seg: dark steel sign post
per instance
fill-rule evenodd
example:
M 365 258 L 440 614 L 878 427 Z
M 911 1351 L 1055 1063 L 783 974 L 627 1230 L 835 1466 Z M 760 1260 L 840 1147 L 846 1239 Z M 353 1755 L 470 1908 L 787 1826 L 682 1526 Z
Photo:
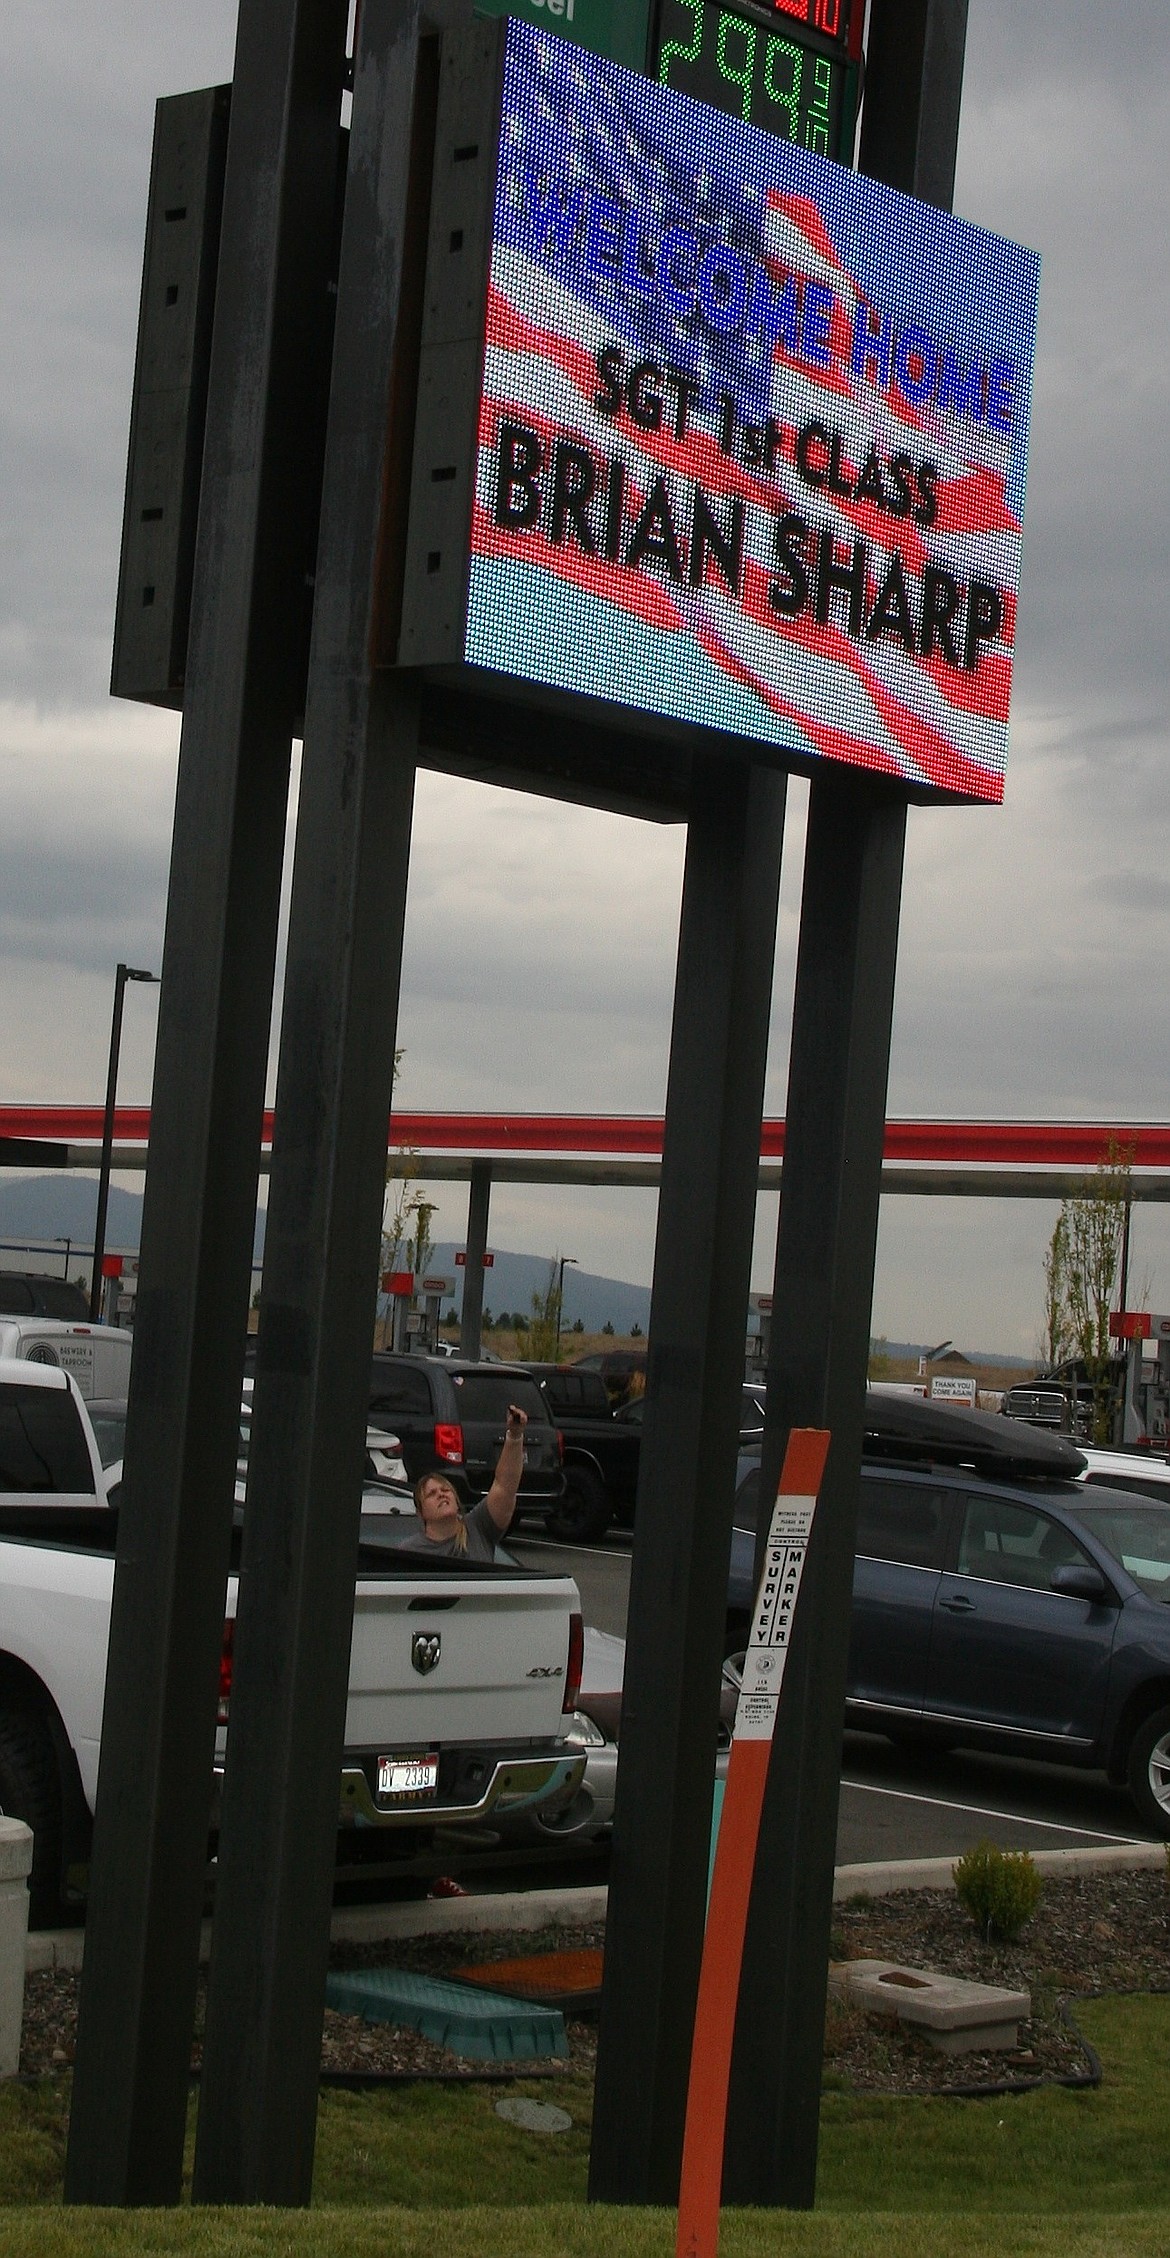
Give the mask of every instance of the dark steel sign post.
M 757 339 L 828 369 L 833 291 L 807 265 L 784 280 L 769 238 L 747 255 L 732 205 L 707 222 L 671 224 L 701 167 L 647 142 L 641 178 L 662 177 L 634 223 L 605 185 L 626 174 L 621 102 L 639 103 L 590 52 L 576 63 L 599 167 L 583 186 L 564 169 L 576 163 L 565 102 L 530 100 L 537 75 L 564 76 L 566 49 L 490 21 L 473 24 L 465 0 L 363 0 L 337 265 L 345 0 L 242 0 L 219 230 L 216 160 L 229 96 L 184 97 L 165 164 L 190 188 L 152 196 L 114 683 L 123 693 L 185 706 L 113 1625 L 66 2190 L 71 2202 L 178 2201 L 291 737 L 303 716 L 304 747 L 194 2189 L 198 2201 L 304 2204 L 309 2196 L 380 1226 L 416 762 L 687 825 L 590 2192 L 611 2201 L 674 2203 L 705 1905 L 722 1631 L 788 769 L 813 774 L 762 1493 L 778 1474 L 788 1428 L 834 1431 L 817 1537 L 778 1724 L 755 1907 L 749 1924 L 725 2184 L 738 2201 L 807 2203 L 811 2198 L 860 1406 L 868 1338 L 907 790 L 876 743 L 835 736 L 816 635 L 847 615 L 872 675 L 891 628 L 917 661 L 975 669 L 997 634 L 994 590 L 971 582 L 964 654 L 953 640 L 959 590 L 937 571 L 914 640 L 893 570 L 869 617 L 862 543 L 839 559 L 831 531 L 776 516 L 773 564 L 757 570 L 776 501 L 762 482 L 788 441 L 752 404 L 769 380 Z M 863 162 L 878 177 L 949 202 L 967 0 L 874 0 Z M 786 170 L 784 224 L 806 220 L 822 63 L 846 21 L 837 0 L 757 0 L 728 9 L 708 61 L 741 105 L 706 113 L 654 96 L 725 168 L 759 98 L 804 122 Z M 993 797 L 1002 744 L 915 740 L 909 766 L 929 795 Z M 815 415 L 795 452 L 801 478 L 850 496 L 842 453 Z M 631 26 L 612 0 L 564 0 L 583 50 Z M 481 1300 L 487 1185 L 473 1204 L 465 1330 L 474 1338 Z M 702 372 L 680 368 L 653 344 L 682 307 Z M 546 332 L 544 261 L 589 345 Z M 933 465 L 897 474 L 929 524 Z M 203 453 L 188 632 L 192 464 Z M 599 342 L 597 323 L 636 308 L 623 344 Z M 585 396 L 555 408 L 555 388 L 585 365 Z M 156 495 L 149 479 L 168 432 L 174 460 Z M 685 0 L 697 57 L 711 16 Z M 517 169 L 509 152 L 528 134 L 540 163 Z M 881 360 L 882 338 L 857 330 L 854 351 Z M 312 580 L 312 643 L 303 636 L 306 575 Z
M 743 1966 L 724 2167 L 724 2200 L 737 2204 L 811 2206 L 815 2193 L 824 2019 L 857 1504 L 906 820 L 904 800 L 827 775 L 812 785 L 789 1073 L 783 1190 L 778 1234 L 760 1495 L 774 1497 L 790 1429 L 820 1424 L 833 1437 L 774 1741 Z M 861 169 L 949 210 L 953 193 L 968 0 L 873 0 Z
M 301 696 L 297 641 L 304 607 L 305 517 L 316 511 L 312 464 L 320 459 L 320 371 L 326 351 L 346 9 L 312 0 L 246 0 L 240 11 L 160 1006 L 130 1404 L 66 2185 L 71 2202 L 169 2203 L 179 2200 L 207 1848 L 209 1802 L 292 738 Z M 179 283 L 164 265 L 151 276 L 163 312 L 186 315 Z M 155 582 L 138 587 L 138 612 L 154 610 Z M 180 230 L 187 210 L 181 195 L 168 208 Z
M 366 2 L 357 59 L 280 1055 L 233 1689 L 233 1742 L 226 1780 L 194 2184 L 200 2202 L 309 2202 L 358 1542 L 358 1522 L 418 736 L 418 691 L 408 676 L 373 671 L 374 558 L 392 460 L 394 366 L 420 273 L 410 200 L 420 186 L 412 130 L 420 58 L 417 5 L 381 8 Z

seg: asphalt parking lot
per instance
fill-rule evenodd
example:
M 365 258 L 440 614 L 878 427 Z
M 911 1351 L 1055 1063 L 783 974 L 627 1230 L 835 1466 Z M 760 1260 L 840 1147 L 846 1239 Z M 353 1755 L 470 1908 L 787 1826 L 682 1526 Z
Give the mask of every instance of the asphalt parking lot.
M 1035 1850 L 1071 1849 L 1155 1840 L 1122 1790 L 1110 1787 L 1102 1777 L 1046 1764 L 1014 1761 L 972 1751 L 941 1752 L 896 1748 L 882 1736 L 848 1732 L 845 1738 L 837 1849 L 838 1864 L 956 1856 L 988 1835 L 1003 1848 Z M 592 1548 L 560 1546 L 523 1533 L 511 1540 L 516 1553 L 536 1566 L 568 1567 L 578 1583 L 587 1622 L 618 1635 L 625 1634 L 630 1565 L 630 1538 L 621 1533 Z

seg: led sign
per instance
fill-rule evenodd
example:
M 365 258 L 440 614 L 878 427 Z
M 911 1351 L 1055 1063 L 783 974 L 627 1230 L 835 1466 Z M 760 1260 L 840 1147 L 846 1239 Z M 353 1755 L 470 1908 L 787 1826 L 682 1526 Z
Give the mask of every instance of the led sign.
M 674 87 L 822 155 L 844 158 L 850 156 L 855 114 L 856 73 L 843 45 L 848 17 L 841 0 L 758 0 L 723 6 L 719 0 L 661 0 L 652 70 L 662 86 Z M 810 36 L 831 26 L 837 42 Z
M 483 194 L 482 244 L 471 242 L 471 200 L 449 202 L 472 137 L 437 161 L 399 663 L 462 672 L 474 686 L 549 700 L 569 692 L 620 710 L 625 727 L 689 723 L 737 735 L 787 767 L 839 763 L 900 778 L 915 796 L 1000 800 L 1005 766 L 1039 262 L 1035 254 L 515 20 L 503 40 L 502 97 Z

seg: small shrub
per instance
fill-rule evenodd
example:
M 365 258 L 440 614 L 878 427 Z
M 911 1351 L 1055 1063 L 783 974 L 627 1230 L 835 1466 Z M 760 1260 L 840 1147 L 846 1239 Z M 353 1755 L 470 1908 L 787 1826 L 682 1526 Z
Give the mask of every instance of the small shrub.
M 958 1896 L 987 1942 L 1013 1942 L 1036 1910 L 1043 1891 L 1042 1880 L 1029 1853 L 1005 1852 L 986 1839 L 957 1861 L 952 1871 Z

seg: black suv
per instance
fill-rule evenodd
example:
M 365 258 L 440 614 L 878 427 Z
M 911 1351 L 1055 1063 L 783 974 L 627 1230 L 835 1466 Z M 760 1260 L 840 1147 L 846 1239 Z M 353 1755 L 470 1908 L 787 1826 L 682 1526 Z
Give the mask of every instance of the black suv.
M 371 1421 L 398 1435 L 409 1480 L 440 1464 L 461 1496 L 474 1502 L 487 1493 L 504 1439 L 507 1408 L 513 1402 L 529 1416 L 524 1441 L 525 1461 L 518 1501 L 517 1514 L 547 1516 L 558 1508 L 564 1489 L 560 1440 L 539 1387 L 524 1367 L 420 1355 L 375 1353 L 372 1358 L 369 1403 Z
M 1086 1463 L 1072 1441 L 996 1416 L 869 1396 L 859 1509 L 847 1699 L 848 1721 L 903 1741 L 977 1747 L 1105 1771 L 1114 1784 L 1126 1784 L 1142 1818 L 1164 1837 L 1170 1832 L 1170 1504 L 1079 1480 Z M 728 1595 L 728 1644 L 742 1645 L 752 1604 L 752 1561 L 760 1465 L 744 1456 L 737 1499 Z
M 8 1316 L 33 1315 L 71 1322 L 87 1322 L 89 1317 L 89 1300 L 82 1288 L 64 1278 L 27 1272 L 0 1271 L 0 1314 Z

